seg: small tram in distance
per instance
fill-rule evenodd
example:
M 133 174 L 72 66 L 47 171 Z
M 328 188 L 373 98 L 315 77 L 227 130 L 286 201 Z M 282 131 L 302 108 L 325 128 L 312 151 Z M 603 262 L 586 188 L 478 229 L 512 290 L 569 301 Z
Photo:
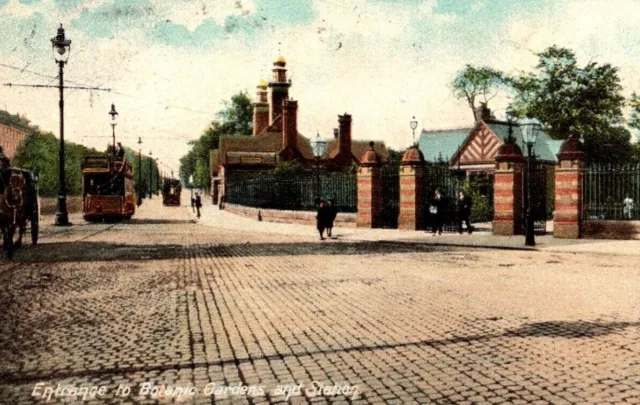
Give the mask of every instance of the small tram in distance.
M 179 180 L 175 179 L 165 179 L 163 185 L 162 193 L 163 201 L 163 205 L 168 206 L 180 206 L 181 184 Z
M 83 216 L 85 220 L 90 221 L 130 219 L 135 212 L 134 184 L 132 166 L 125 157 L 101 155 L 84 156 L 81 166 L 82 170 L 83 204 Z

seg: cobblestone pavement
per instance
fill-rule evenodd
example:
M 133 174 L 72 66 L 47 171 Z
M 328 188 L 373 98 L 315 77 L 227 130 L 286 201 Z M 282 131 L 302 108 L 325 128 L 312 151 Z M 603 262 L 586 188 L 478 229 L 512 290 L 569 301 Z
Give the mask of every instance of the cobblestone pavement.
M 45 227 L 40 245 L 23 247 L 12 262 L 0 260 L 0 404 L 46 403 L 41 394 L 51 395 L 49 403 L 235 403 L 333 403 L 376 404 L 380 403 L 497 404 L 640 403 L 640 270 L 633 258 L 550 252 L 481 250 L 353 241 L 317 241 L 315 235 L 266 235 L 195 225 L 184 208 L 166 208 L 147 200 L 132 222 L 117 224 L 84 224 L 76 216 L 74 228 Z M 77 388 L 104 387 L 103 395 L 59 389 L 57 397 L 51 392 L 58 384 Z M 164 385 L 164 399 L 144 390 L 145 384 Z

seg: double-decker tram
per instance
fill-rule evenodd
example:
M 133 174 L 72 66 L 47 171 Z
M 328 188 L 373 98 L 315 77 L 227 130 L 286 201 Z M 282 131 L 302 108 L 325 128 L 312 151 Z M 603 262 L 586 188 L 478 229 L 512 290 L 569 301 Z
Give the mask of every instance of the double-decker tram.
M 134 184 L 132 166 L 124 157 L 114 157 L 103 155 L 85 156 L 82 163 L 83 193 L 83 218 L 88 221 L 97 221 L 105 219 L 130 219 L 135 212 Z
M 162 194 L 163 198 L 163 205 L 168 206 L 179 206 L 180 204 L 181 184 L 179 180 L 175 179 L 165 179 L 163 186 Z

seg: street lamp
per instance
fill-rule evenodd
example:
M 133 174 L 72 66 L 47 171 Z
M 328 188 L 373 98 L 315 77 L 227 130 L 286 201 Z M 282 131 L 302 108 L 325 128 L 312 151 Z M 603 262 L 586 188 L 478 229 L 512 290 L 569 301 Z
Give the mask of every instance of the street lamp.
M 142 202 L 142 197 L 141 192 L 142 194 L 141 172 L 142 168 L 141 167 L 141 158 L 142 160 L 141 153 L 141 146 L 143 142 L 142 141 L 140 136 L 138 142 L 139 148 L 139 152 L 138 173 L 138 191 L 137 196 L 138 198 L 137 205 L 140 206 Z
M 192 209 L 195 213 L 195 206 L 193 196 L 193 185 L 194 179 L 192 173 L 189 177 L 188 182 L 189 182 L 188 187 L 189 185 L 191 196 L 191 203 Z
M 532 172 L 533 148 L 535 144 L 538 133 L 541 128 L 540 124 L 534 119 L 526 119 L 518 125 L 520 125 L 523 138 L 524 141 L 527 146 L 527 175 L 526 179 L 527 183 L 526 192 L 526 227 L 525 246 L 535 246 L 534 225 L 532 206 L 531 200 Z
M 320 200 L 320 187 L 319 164 L 320 160 L 324 155 L 326 151 L 327 145 L 327 141 L 319 136 L 319 131 L 316 137 L 311 143 L 313 155 L 315 159 L 316 165 L 316 198 Z
M 414 135 L 412 135 L 413 145 L 416 145 L 415 138 L 415 131 L 417 127 L 418 123 L 414 115 L 412 119 L 410 122 L 410 126 Z
M 70 52 L 71 40 L 65 38 L 65 32 L 61 24 L 57 31 L 57 36 L 51 39 L 52 47 L 54 58 L 59 67 L 59 99 L 60 121 L 60 136 L 59 159 L 59 186 L 57 206 L 55 225 L 60 226 L 67 226 L 72 225 L 69 223 L 66 200 L 65 173 L 64 156 L 64 96 L 63 92 L 64 84 L 64 79 L 63 72 L 64 66 L 67 62 Z
M 113 157 L 115 157 L 116 153 L 115 129 L 115 127 L 117 124 L 118 117 L 118 113 L 115 109 L 115 105 L 112 103 L 111 108 L 111 110 L 108 114 L 111 116 L 110 123 L 112 127 L 112 140 L 113 138 L 112 145 L 113 148 L 112 153 Z
M 152 151 L 150 151 L 149 154 L 149 163 L 148 167 L 149 171 L 149 186 L 148 184 L 149 199 L 153 198 L 152 197 L 152 162 L 153 160 L 152 155 Z

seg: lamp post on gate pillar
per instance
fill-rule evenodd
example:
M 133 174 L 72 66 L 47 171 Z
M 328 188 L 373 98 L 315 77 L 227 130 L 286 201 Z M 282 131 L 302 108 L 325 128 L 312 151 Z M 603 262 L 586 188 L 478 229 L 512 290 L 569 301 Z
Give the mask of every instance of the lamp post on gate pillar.
M 116 149 L 115 132 L 115 128 L 117 124 L 118 114 L 118 113 L 115 108 L 115 104 L 111 104 L 111 111 L 108 113 L 111 117 L 110 123 L 112 127 L 112 156 L 115 157 L 116 155 Z
M 540 124 L 535 120 L 531 119 L 527 119 L 520 123 L 523 139 L 527 147 L 527 151 L 526 172 L 527 170 L 526 180 L 527 184 L 526 189 L 526 227 L 525 246 L 535 246 L 534 222 L 531 198 L 532 190 L 532 171 L 533 149 L 539 132 L 541 128 Z
M 56 37 L 51 39 L 54 58 L 59 67 L 59 98 L 60 120 L 60 135 L 59 158 L 59 186 L 57 206 L 55 225 L 60 226 L 66 226 L 70 225 L 68 217 L 66 198 L 65 173 L 64 150 L 64 97 L 63 93 L 64 85 L 64 66 L 67 62 L 70 52 L 71 40 L 65 38 L 65 32 L 61 24 L 58 29 Z
M 325 153 L 326 152 L 327 142 L 325 139 L 321 138 L 318 131 L 316 138 L 311 142 L 312 151 L 315 159 L 316 165 L 316 198 L 318 201 L 321 197 L 320 176 L 320 160 Z
M 137 205 L 140 206 L 142 202 L 142 188 L 141 177 L 142 171 L 141 160 L 142 158 L 141 153 L 141 149 L 142 141 L 140 136 L 139 138 L 138 144 L 139 146 L 139 152 L 138 173 L 138 187 L 137 199 L 138 197 Z
M 410 120 L 410 125 L 412 129 L 413 134 L 412 137 L 412 145 L 414 145 L 416 144 L 415 139 L 415 131 L 417 127 L 418 123 L 414 115 L 411 121 Z

